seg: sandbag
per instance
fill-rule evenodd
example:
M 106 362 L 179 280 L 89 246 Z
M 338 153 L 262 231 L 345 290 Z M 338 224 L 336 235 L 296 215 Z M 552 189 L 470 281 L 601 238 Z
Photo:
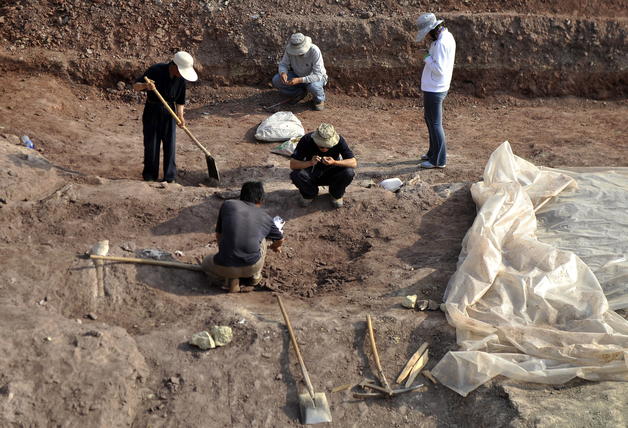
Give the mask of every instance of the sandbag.
M 291 112 L 281 111 L 272 115 L 263 121 L 258 127 L 255 134 L 255 138 L 258 140 L 271 142 L 288 140 L 294 137 L 299 137 L 305 134 L 304 129 L 299 119 Z

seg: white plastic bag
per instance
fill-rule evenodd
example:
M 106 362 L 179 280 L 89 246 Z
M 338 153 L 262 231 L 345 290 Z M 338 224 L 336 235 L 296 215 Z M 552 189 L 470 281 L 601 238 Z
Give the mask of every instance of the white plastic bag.
M 294 137 L 286 141 L 272 149 L 270 153 L 273 153 L 290 157 L 293 153 L 301 137 L 299 135 L 298 137 Z
M 285 141 L 295 137 L 299 137 L 305 134 L 304 129 L 299 119 L 291 112 L 281 111 L 272 115 L 263 121 L 258 127 L 255 134 L 255 139 L 262 141 L 267 141 L 271 142 L 278 141 Z

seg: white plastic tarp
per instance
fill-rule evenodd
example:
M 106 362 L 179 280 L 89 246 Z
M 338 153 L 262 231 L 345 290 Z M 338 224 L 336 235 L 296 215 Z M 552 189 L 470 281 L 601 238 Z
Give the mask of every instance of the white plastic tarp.
M 610 309 L 604 290 L 590 267 L 573 252 L 556 246 L 547 235 L 548 230 L 571 222 L 568 208 L 556 210 L 552 208 L 554 197 L 560 193 L 578 194 L 576 173 L 568 174 L 555 170 L 538 168 L 513 154 L 506 141 L 491 155 L 484 172 L 484 181 L 472 185 L 471 192 L 477 207 L 476 219 L 464 239 L 457 270 L 448 283 L 443 306 L 449 321 L 456 329 L 458 344 L 462 350 L 447 353 L 432 371 L 440 382 L 464 396 L 493 377 L 501 375 L 522 381 L 559 384 L 576 377 L 593 380 L 628 380 L 628 321 Z M 626 237 L 626 175 L 611 173 L 615 180 L 603 179 L 595 180 L 597 185 L 610 189 L 604 199 L 608 212 L 623 211 L 611 234 Z M 612 268 L 609 277 L 615 300 L 623 303 L 626 295 L 625 271 L 621 274 L 622 245 L 608 244 L 599 263 Z M 573 233 L 564 241 L 578 247 L 581 226 L 594 238 L 598 232 L 594 221 L 587 220 L 600 201 L 595 198 L 580 206 L 589 208 L 589 212 L 576 217 L 576 224 L 567 228 Z M 537 212 L 544 220 L 543 241 L 538 240 Z M 595 247 L 590 241 L 585 248 Z

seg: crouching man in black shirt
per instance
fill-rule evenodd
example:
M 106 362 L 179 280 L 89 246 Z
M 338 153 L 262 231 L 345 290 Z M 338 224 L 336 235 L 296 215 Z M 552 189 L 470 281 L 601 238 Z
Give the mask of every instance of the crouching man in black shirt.
M 258 285 L 262 278 L 261 272 L 264 264 L 268 239 L 273 242 L 268 246 L 275 252 L 279 252 L 283 241 L 283 233 L 275 224 L 270 215 L 260 208 L 264 199 L 264 190 L 261 182 L 247 182 L 242 187 L 239 200 L 226 200 L 220 208 L 215 231 L 219 247 L 217 254 L 211 254 L 204 258 L 202 265 L 203 269 L 210 277 L 215 276 L 224 278 L 229 288 L 229 292 L 240 292 L 240 278 L 250 279 L 250 285 Z
M 353 180 L 357 163 L 353 153 L 342 136 L 338 135 L 331 124 L 321 123 L 316 131 L 306 134 L 300 139 L 290 160 L 291 180 L 299 190 L 301 195 L 301 205 L 305 207 L 310 205 L 317 194 L 319 186 L 329 186 L 329 192 L 332 198 L 331 203 L 334 208 L 339 208 L 343 206 L 343 197 L 346 188 Z

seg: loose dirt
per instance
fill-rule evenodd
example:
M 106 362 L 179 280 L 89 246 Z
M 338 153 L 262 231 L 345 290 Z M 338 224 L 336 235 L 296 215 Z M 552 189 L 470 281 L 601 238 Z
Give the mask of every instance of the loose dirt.
M 443 170 L 418 170 L 418 158 L 428 149 L 421 100 L 412 88 L 394 92 L 396 78 L 418 79 L 417 75 L 393 67 L 388 75 L 375 55 L 366 62 L 339 61 L 325 112 L 312 112 L 305 103 L 291 108 L 309 132 L 322 122 L 332 122 L 358 156 L 358 174 L 340 210 L 331 209 L 326 191 L 309 208 L 301 208 L 289 179 L 288 158 L 269 153 L 274 144 L 260 144 L 252 138 L 257 125 L 269 115 L 261 108 L 281 99 L 266 85 L 272 74 L 275 53 L 289 31 L 281 22 L 301 10 L 315 9 L 318 21 L 346 30 L 370 22 L 392 30 L 371 33 L 386 55 L 395 50 L 387 45 L 411 36 L 411 19 L 427 6 L 421 2 L 295 2 L 280 14 L 277 3 L 193 1 L 117 2 L 25 1 L 3 6 L 0 90 L 0 354 L 0 426 L 297 426 L 301 376 L 273 292 L 283 294 L 316 391 L 326 391 L 336 426 L 621 426 L 627 422 L 625 385 L 576 381 L 560 386 L 524 384 L 499 377 L 464 398 L 420 376 L 424 389 L 392 400 L 355 401 L 350 392 L 330 393 L 335 386 L 377 377 L 366 339 L 366 313 L 372 314 L 384 370 L 392 380 L 423 341 L 430 342 L 430 369 L 448 351 L 456 348 L 455 333 L 441 312 L 413 312 L 400 306 L 402 296 L 409 294 L 441 301 L 449 276 L 454 272 L 462 240 L 476 213 L 468 187 L 480 179 L 489 154 L 506 139 L 516 154 L 540 166 L 628 166 L 628 114 L 623 57 L 616 55 L 610 75 L 615 91 L 596 73 L 589 88 L 577 79 L 562 85 L 561 74 L 546 85 L 533 81 L 542 74 L 539 58 L 488 68 L 461 60 L 461 76 L 474 75 L 473 81 L 458 80 L 445 102 L 444 124 L 448 139 L 448 167 Z M 268 253 L 261 291 L 229 296 L 199 273 L 151 266 L 105 263 L 104 296 L 98 296 L 95 265 L 83 256 L 97 240 L 109 239 L 111 256 L 137 256 L 150 247 L 166 251 L 179 261 L 195 263 L 216 246 L 213 230 L 223 195 L 235 193 L 246 180 L 263 180 L 267 191 L 266 210 L 285 219 L 286 242 L 282 254 Z M 200 63 L 201 82 L 189 86 L 188 127 L 216 158 L 223 179 L 219 185 L 207 178 L 204 156 L 181 131 L 177 138 L 177 184 L 142 182 L 142 96 L 129 90 L 133 76 L 184 41 L 194 44 Z M 438 7 L 462 23 L 475 12 L 487 13 L 483 26 L 499 15 L 511 22 L 533 10 L 542 23 L 556 17 L 585 27 L 591 15 L 601 38 L 619 34 L 614 50 L 625 32 L 626 5 L 611 1 L 603 13 L 590 2 L 509 2 L 448 2 Z M 216 324 L 232 326 L 235 340 L 225 347 L 203 352 L 187 344 L 192 334 Z M 532 73 L 500 92 L 509 71 L 527 63 Z M 394 194 L 373 184 L 397 176 L 406 184 Z M 379 82 L 351 81 L 363 65 Z M 19 135 L 30 135 L 36 150 L 19 145 Z M 548 93 L 565 95 L 558 98 L 527 98 Z M 124 32 L 140 17 L 139 31 Z M 472 58 L 481 58 L 486 46 L 473 51 Z M 268 32 L 268 38 L 239 37 Z M 234 84 L 241 81 L 260 83 L 254 87 Z M 177 26 L 183 18 L 191 21 L 190 27 Z M 265 19 L 250 18 L 263 10 Z M 589 100 L 564 94 L 594 96 Z M 523 41 L 514 51 L 525 53 Z

